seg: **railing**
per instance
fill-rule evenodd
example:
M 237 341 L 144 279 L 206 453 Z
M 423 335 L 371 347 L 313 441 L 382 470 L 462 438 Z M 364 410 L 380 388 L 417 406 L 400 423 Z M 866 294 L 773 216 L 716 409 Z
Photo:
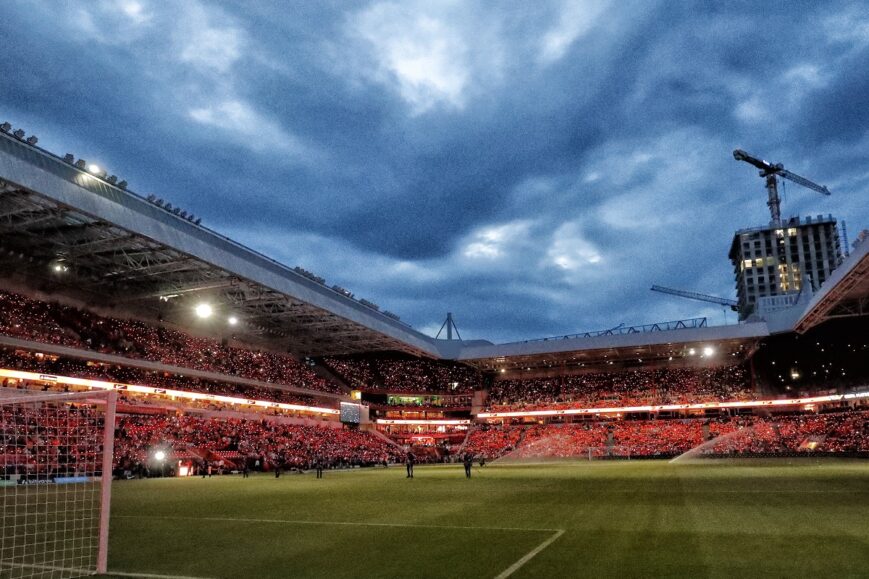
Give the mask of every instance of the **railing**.
M 569 339 L 580 338 L 586 338 L 611 335 L 620 335 L 682 329 L 691 329 L 707 327 L 707 317 L 695 318 L 632 326 L 624 326 L 624 324 L 609 329 L 557 336 L 526 340 L 522 343 L 529 343 Z

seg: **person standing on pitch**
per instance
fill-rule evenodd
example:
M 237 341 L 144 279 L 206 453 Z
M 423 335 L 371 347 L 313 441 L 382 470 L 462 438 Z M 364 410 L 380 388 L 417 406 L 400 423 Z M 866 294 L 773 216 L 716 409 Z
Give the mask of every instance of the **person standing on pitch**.
M 463 458 L 464 469 L 465 469 L 466 478 L 471 479 L 471 471 L 473 463 L 473 455 L 470 453 L 466 453 Z
M 316 478 L 321 479 L 323 478 L 323 469 L 324 471 L 323 460 L 321 456 L 317 456 L 315 460 L 316 472 Z
M 406 464 L 407 474 L 406 478 L 414 478 L 413 474 L 415 461 L 416 461 L 416 457 L 412 452 L 408 451 L 406 457 Z

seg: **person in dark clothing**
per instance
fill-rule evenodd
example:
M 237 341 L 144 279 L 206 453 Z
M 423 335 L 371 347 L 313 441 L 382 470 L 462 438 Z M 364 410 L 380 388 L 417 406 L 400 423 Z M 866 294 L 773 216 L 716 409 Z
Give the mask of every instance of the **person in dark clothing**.
M 202 464 L 201 470 L 203 480 L 209 473 L 208 469 L 209 469 L 207 461 Z
M 412 452 L 408 451 L 406 458 L 406 464 L 407 474 L 406 478 L 414 478 L 413 474 L 414 472 L 414 465 L 416 461 L 416 457 Z
M 281 471 L 281 467 L 280 463 L 276 463 L 275 466 L 275 477 L 276 479 L 280 477 Z
M 243 478 L 249 478 L 249 473 L 250 471 L 249 466 L 247 461 L 246 460 L 244 464 L 242 470 Z
M 317 457 L 315 460 L 316 474 L 316 478 L 321 479 L 323 478 L 324 462 L 321 457 Z
M 465 469 L 466 478 L 471 479 L 471 471 L 473 463 L 473 455 L 470 453 L 466 453 L 463 458 L 464 469 Z

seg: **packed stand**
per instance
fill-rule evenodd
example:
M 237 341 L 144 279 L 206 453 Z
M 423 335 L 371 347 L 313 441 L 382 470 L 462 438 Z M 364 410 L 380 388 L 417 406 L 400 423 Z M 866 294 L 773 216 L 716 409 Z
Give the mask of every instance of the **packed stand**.
M 815 453 L 842 454 L 869 453 L 869 411 L 852 410 L 817 414 L 786 415 L 774 417 L 747 416 L 715 419 L 630 420 L 569 424 L 553 424 L 478 431 L 478 441 L 467 446 L 468 451 L 491 457 L 508 455 L 512 459 L 611 457 L 672 457 L 697 449 L 700 455 L 726 456 L 787 455 Z
M 56 476 L 95 475 L 101 473 L 103 427 L 101 414 L 86 406 L 65 405 L 55 406 L 24 404 L 0 404 L 0 478 L 7 480 L 17 478 L 45 480 Z
M 73 359 L 42 355 L 37 356 L 29 352 L 5 350 L 0 349 L 0 367 L 16 370 L 91 379 L 111 382 L 196 392 L 292 404 L 323 406 L 328 403 L 318 402 L 312 397 L 274 388 L 259 387 L 227 382 L 219 382 L 163 372 L 89 362 Z
M 464 365 L 451 362 L 400 357 L 381 356 L 374 358 L 363 357 L 347 358 L 328 357 L 323 359 L 324 363 L 347 381 L 350 386 L 355 389 L 396 393 L 419 394 L 469 394 L 481 386 L 481 374 L 476 370 Z
M 290 356 L 266 351 L 259 351 L 224 345 L 218 340 L 193 336 L 177 330 L 157 326 L 140 321 L 103 317 L 84 310 L 56 303 L 34 300 L 18 294 L 0 291 L 0 334 L 38 342 L 81 348 L 138 359 L 144 359 L 170 365 L 322 391 L 343 392 L 339 386 L 324 379 Z
M 724 400 L 752 400 L 757 398 L 750 386 L 748 374 L 744 366 L 727 366 L 710 369 L 693 369 L 685 368 L 593 373 L 542 379 L 495 381 L 489 393 L 488 403 L 491 410 L 590 408 L 717 402 Z
M 398 461 L 403 454 L 398 447 L 373 434 L 357 430 L 275 423 L 265 421 L 205 418 L 189 416 L 156 417 L 124 416 L 118 422 L 115 445 L 115 464 L 117 468 L 132 470 L 148 462 L 156 449 L 170 451 L 170 456 L 188 456 L 191 451 L 210 451 L 221 455 L 257 459 L 265 469 L 308 469 L 318 461 L 330 469 L 345 466 L 364 466 Z
M 482 427 L 472 431 L 469 435 L 463 451 L 479 457 L 483 457 L 490 460 L 498 458 L 514 449 L 522 436 L 523 429 L 515 427 Z

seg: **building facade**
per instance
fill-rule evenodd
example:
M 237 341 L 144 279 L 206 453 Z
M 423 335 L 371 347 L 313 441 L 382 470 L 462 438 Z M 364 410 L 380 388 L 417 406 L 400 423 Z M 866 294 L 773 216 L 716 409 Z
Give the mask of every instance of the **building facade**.
M 759 299 L 768 296 L 779 296 L 797 293 L 801 290 L 804 277 L 810 281 L 814 289 L 818 289 L 829 277 L 832 271 L 841 263 L 843 256 L 836 219 L 829 215 L 803 218 L 798 217 L 783 221 L 780 227 L 774 225 L 740 230 L 735 233 L 729 255 L 734 267 L 737 295 L 742 319 L 755 311 Z

